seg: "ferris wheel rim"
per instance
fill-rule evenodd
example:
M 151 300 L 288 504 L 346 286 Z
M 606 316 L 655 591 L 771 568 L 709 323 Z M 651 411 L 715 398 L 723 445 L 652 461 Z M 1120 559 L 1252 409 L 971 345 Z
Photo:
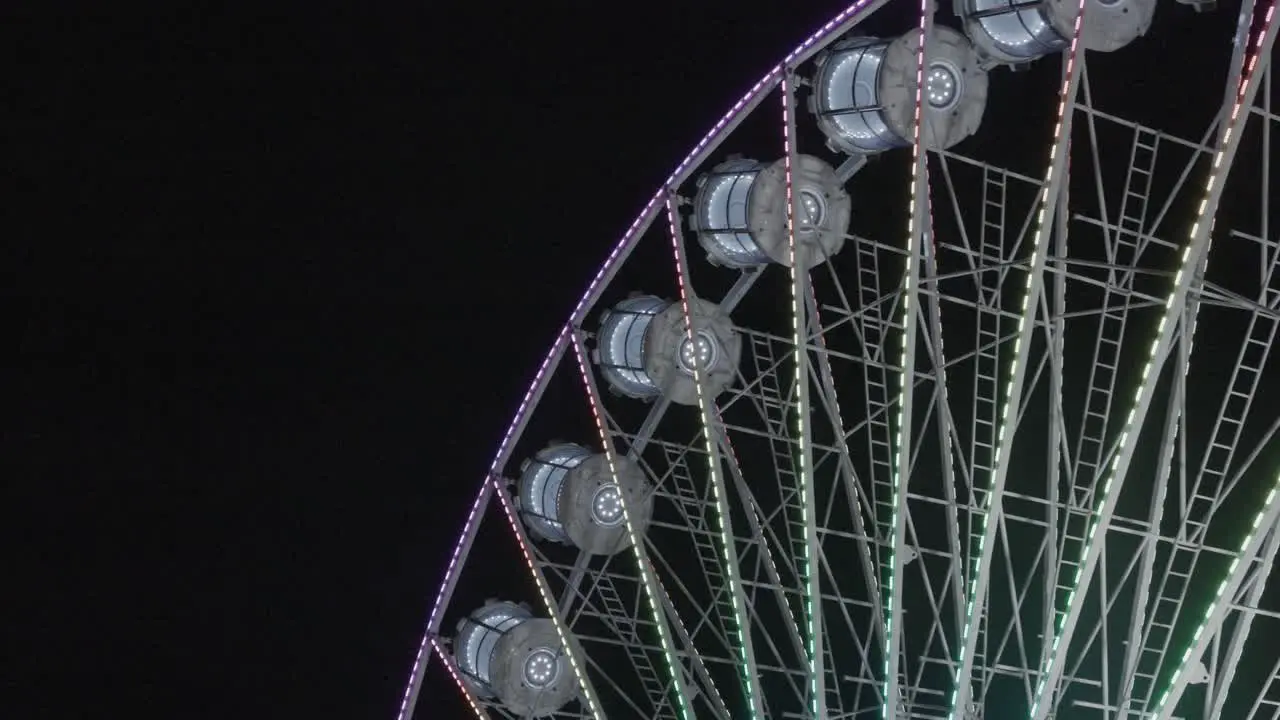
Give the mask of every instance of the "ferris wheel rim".
M 429 648 L 441 649 L 432 636 L 438 629 L 447 588 L 455 580 L 461 558 L 466 554 L 465 539 L 498 481 L 498 469 L 509 461 L 514 440 L 520 436 L 531 412 L 537 406 L 549 375 L 549 371 L 572 346 L 574 338 L 587 314 L 595 307 L 601 292 L 650 225 L 660 219 L 669 194 L 692 174 L 733 130 L 740 119 L 782 82 L 788 70 L 842 35 L 869 13 L 883 5 L 888 0 L 862 0 L 846 8 L 773 67 L 712 128 L 676 168 L 640 213 L 610 252 L 574 308 L 569 319 L 560 329 L 538 368 L 504 435 L 452 552 L 445 575 L 430 612 L 427 631 L 420 646 L 413 670 L 415 676 Z M 401 705 L 401 719 L 411 712 L 416 689 L 412 678 Z

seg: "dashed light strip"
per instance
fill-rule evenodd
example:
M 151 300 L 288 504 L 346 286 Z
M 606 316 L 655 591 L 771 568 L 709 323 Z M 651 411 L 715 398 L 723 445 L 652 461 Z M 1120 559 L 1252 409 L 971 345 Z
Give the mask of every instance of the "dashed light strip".
M 433 609 L 428 621 L 428 628 L 421 640 L 411 670 L 410 681 L 402 696 L 399 713 L 400 718 L 406 717 L 411 699 L 418 684 L 417 679 L 422 669 L 430 643 L 434 643 L 434 636 L 439 610 L 443 604 L 441 600 L 457 569 L 462 549 L 474 523 L 479 515 L 479 511 L 492 487 L 486 482 L 482 486 L 471 507 L 448 564 L 444 580 L 437 594 Z
M 1241 67 L 1236 88 L 1237 95 L 1244 91 L 1246 81 L 1252 68 L 1247 64 L 1251 30 L 1253 26 L 1257 8 L 1255 3 L 1244 27 L 1239 29 L 1243 31 L 1242 42 L 1245 46 L 1244 55 L 1241 59 Z M 1146 606 L 1151 590 L 1144 584 L 1139 594 L 1138 612 L 1135 617 L 1137 624 L 1133 629 L 1138 638 L 1137 647 L 1133 650 L 1136 662 L 1141 653 L 1143 644 L 1149 637 L 1149 632 L 1143 633 L 1142 629 L 1146 622 Z M 1184 376 L 1190 372 L 1189 363 L 1194 354 L 1194 342 L 1198 326 L 1199 316 L 1196 312 L 1191 315 L 1190 326 L 1187 339 L 1188 351 L 1188 367 L 1184 369 Z M 1132 701 L 1133 682 L 1129 678 L 1126 682 L 1126 689 L 1122 691 L 1121 703 L 1127 703 Z M 1161 467 L 1159 477 L 1167 477 L 1173 461 L 1173 454 L 1171 451 L 1168 463 Z M 1157 508 L 1155 522 L 1157 527 L 1164 516 L 1163 505 Z M 1182 413 L 1182 407 L 1175 409 L 1174 423 L 1177 423 Z M 1213 237 L 1209 237 L 1206 252 L 1211 252 Z M 1224 687 L 1229 687 L 1232 678 L 1228 676 L 1224 681 Z M 1155 561 L 1154 549 L 1148 563 L 1154 565 Z M 1263 39 L 1260 33 L 1258 41 Z M 1147 701 L 1151 700 L 1148 694 Z M 1154 693 L 1154 680 L 1152 689 Z
M 1158 720 L 1173 712 L 1186 684 L 1179 681 L 1179 677 L 1187 668 L 1196 655 L 1195 650 L 1203 642 L 1210 640 L 1203 635 L 1223 602 L 1233 596 L 1243 580 L 1246 568 L 1240 568 L 1240 558 L 1248 552 L 1248 548 L 1256 541 L 1260 543 L 1263 535 L 1275 525 L 1277 511 L 1280 510 L 1280 479 L 1278 476 L 1265 500 L 1263 509 L 1257 513 L 1243 542 L 1227 571 L 1227 578 L 1220 582 L 1212 601 L 1205 611 L 1203 619 L 1190 643 L 1184 652 L 1169 685 L 1162 694 L 1152 714 Z M 1268 515 L 1272 515 L 1269 522 L 1263 522 Z
M 737 554 L 730 526 L 730 510 L 727 499 L 727 490 L 721 474 L 713 437 L 713 416 L 704 388 L 702 358 L 697 352 L 692 366 L 708 468 L 708 473 L 717 511 L 717 521 L 723 561 L 733 609 L 740 670 L 751 718 L 760 718 L 763 713 L 761 694 L 749 637 L 750 630 L 741 592 L 741 581 Z M 681 244 L 679 220 L 674 196 L 669 196 L 666 205 L 669 229 L 674 257 L 681 304 L 684 316 L 687 343 L 696 344 L 689 296 L 691 280 Z
M 903 367 L 901 372 L 895 437 L 898 459 L 892 474 L 890 527 L 891 539 L 885 592 L 889 599 L 884 608 L 886 642 L 883 669 L 886 691 L 882 700 L 882 717 L 888 719 L 896 716 L 898 694 L 898 644 L 893 615 L 901 603 L 901 592 L 896 575 L 898 558 L 902 551 L 901 545 L 905 538 L 905 513 L 902 508 L 904 479 L 910 468 L 910 419 L 908 411 L 914 387 L 912 361 L 916 330 L 917 309 L 911 305 L 912 294 L 917 291 L 915 283 L 919 269 L 915 266 L 917 230 L 924 233 L 929 229 L 916 226 L 917 203 L 927 203 L 927 198 L 918 196 L 921 182 L 928 183 L 927 160 L 922 151 L 922 133 L 926 48 L 930 17 L 929 0 L 920 0 L 919 40 L 913 125 L 912 162 L 906 256 L 902 299 L 903 315 L 900 356 Z
M 1027 274 L 1025 290 L 1014 348 L 1014 360 L 1010 365 L 1010 377 L 1006 386 L 996 442 L 997 446 L 992 473 L 992 483 L 999 476 L 1011 452 L 1012 434 L 1009 430 L 1015 390 L 1015 381 L 1020 371 L 1018 359 L 1021 355 L 1022 333 L 1028 321 L 1028 309 L 1032 302 L 1032 286 L 1042 252 L 1047 253 L 1048 246 L 1045 239 L 1050 229 L 1044 221 L 1049 203 L 1058 201 L 1051 195 L 1058 150 L 1068 118 L 1066 112 L 1077 60 L 1086 0 L 1079 0 L 1071 41 L 1067 54 L 1049 155 L 1049 164 L 1044 181 L 1044 190 L 1040 193 L 1038 213 L 1033 243 L 1031 268 Z M 993 486 L 988 489 L 978 521 L 981 530 L 977 551 L 978 561 L 970 575 L 964 627 L 947 720 L 956 720 L 957 713 L 964 709 L 958 707 L 962 681 L 968 684 L 969 678 L 960 678 L 964 667 L 969 663 L 969 642 L 981 619 L 975 617 L 979 580 L 984 570 L 984 561 L 989 523 L 997 488 Z M 1032 717 L 1039 709 L 1033 704 Z M 966 537 L 966 545 L 972 541 Z
M 582 698 L 594 720 L 603 720 L 603 714 L 586 673 L 585 668 L 576 655 L 568 629 L 559 616 L 555 599 L 545 577 L 537 565 L 527 537 L 520 526 L 520 521 L 500 478 L 495 477 L 492 481 L 498 498 L 513 532 L 518 540 L 521 552 L 549 616 L 552 621 L 562 648 L 582 692 Z
M 543 359 L 512 420 L 505 432 L 490 466 L 486 479 L 472 505 L 462 530 L 452 552 L 450 560 L 429 614 L 427 629 L 424 634 L 412 668 L 409 682 L 403 694 L 397 716 L 398 720 L 407 720 L 411 710 L 416 690 L 420 682 L 419 674 L 426 658 L 426 648 L 430 638 L 435 634 L 446 600 L 445 595 L 460 567 L 462 549 L 473 532 L 473 526 L 480 517 L 490 486 L 489 479 L 494 477 L 498 471 L 498 467 L 505 457 L 509 446 L 545 379 L 549 377 L 548 372 L 554 360 L 562 352 L 567 336 L 567 326 L 562 330 Z
M 489 720 L 489 715 L 477 702 L 468 684 L 459 676 L 453 661 L 440 644 L 435 636 L 429 638 L 428 642 L 438 655 L 458 687 L 468 705 L 479 720 Z
M 658 191 L 648 202 L 607 256 L 575 306 L 569 320 L 560 330 L 498 447 L 482 488 L 488 485 L 489 480 L 506 459 L 512 438 L 525 420 L 533 397 L 541 393 L 545 380 L 544 375 L 552 360 L 564 350 L 572 329 L 580 322 L 596 299 L 601 287 L 611 276 L 643 230 L 654 218 L 665 199 L 666 188 L 679 185 L 755 103 L 778 83 L 783 65 L 779 63 L 758 80 L 711 128 L 676 167 Z M 423 634 L 397 714 L 397 720 L 407 720 L 425 659 L 427 646 L 446 603 L 446 590 L 458 569 L 460 549 L 472 532 L 476 514 L 472 512 L 463 528 L 429 615 L 428 628 Z M 858 0 L 815 31 L 786 57 L 784 62 L 789 62 L 814 46 L 828 42 L 842 24 L 874 0 Z
M 619 494 L 625 528 L 641 576 L 646 602 L 655 625 L 668 667 L 670 679 L 683 720 L 697 720 L 686 692 L 682 668 L 676 659 L 675 649 L 668 631 L 667 624 L 658 607 L 657 596 L 658 580 L 646 556 L 643 536 L 636 531 L 625 492 Z M 609 437 L 590 375 L 590 370 L 580 342 L 574 342 L 574 348 L 589 404 L 613 483 L 619 485 L 615 451 Z
M 1245 539 L 1227 571 L 1228 578 L 1220 583 L 1213 599 L 1208 608 L 1190 643 L 1184 652 L 1166 688 L 1160 697 L 1154 710 L 1154 716 L 1158 719 L 1174 709 L 1181 696 L 1180 678 L 1195 657 L 1194 651 L 1223 600 L 1231 578 L 1238 568 L 1241 556 L 1254 541 L 1265 516 L 1273 510 L 1280 494 L 1280 476 L 1267 496 L 1262 510 L 1257 514 Z M 1264 17 L 1263 24 L 1255 41 L 1254 51 L 1242 73 L 1231 121 L 1223 136 L 1223 146 L 1235 127 L 1239 113 L 1247 97 L 1248 82 L 1253 77 L 1263 44 L 1270 30 L 1276 6 L 1273 0 Z M 1215 175 L 1211 175 L 1206 188 L 1206 196 L 1214 185 Z M 1216 172 L 1222 155 L 1221 145 L 1214 163 Z M 1201 201 L 1201 213 L 1205 203 Z M 1230 587 L 1233 595 L 1235 589 Z
M 1136 438 L 1137 430 L 1134 426 L 1136 412 L 1149 383 L 1155 382 L 1151 376 L 1158 348 L 1169 321 L 1169 311 L 1174 303 L 1186 273 L 1194 272 L 1192 250 L 1208 208 L 1210 197 L 1224 170 L 1222 163 L 1235 130 L 1257 59 L 1256 50 L 1242 76 L 1236 99 L 1226 128 L 1220 141 L 1205 189 L 1205 194 L 1198 205 L 1196 218 L 1188 235 L 1189 243 L 1184 249 L 1180 267 L 1175 276 L 1174 287 L 1165 301 L 1165 312 L 1158 326 L 1157 337 L 1151 344 L 1139 385 L 1134 397 L 1134 407 L 1130 409 L 1116 445 L 1116 449 L 1100 494 L 1090 518 L 1090 526 L 1084 540 L 1072 587 L 1066 602 L 1067 611 L 1055 618 L 1055 633 L 1050 655 L 1042 669 L 1036 692 L 1037 702 L 1031 710 L 1034 718 L 1052 668 L 1057 661 L 1059 653 L 1067 651 L 1062 641 L 1066 621 L 1082 579 L 1084 559 L 1089 556 L 1101 523 L 1102 511 L 1109 499 L 1121 460 L 1127 453 L 1131 435 Z M 1265 18 L 1263 28 L 1258 37 L 1258 49 L 1267 34 L 1275 7 L 1274 1 Z M 1186 657 L 1173 679 L 1185 668 Z M 1197 633 L 1203 632 L 1206 625 L 1202 624 Z M 1268 503 L 1275 494 L 1274 489 Z
M 795 231 L 795 212 L 793 192 L 792 141 L 790 128 L 793 121 L 792 94 L 794 90 L 787 75 L 782 80 L 783 130 L 785 185 L 790 274 L 792 290 L 791 304 L 795 361 L 796 400 L 795 427 L 799 458 L 797 475 L 800 485 L 802 524 L 805 529 L 803 567 L 803 575 L 806 587 L 804 602 L 810 670 L 811 712 L 815 718 L 822 717 L 825 704 L 822 688 L 825 682 L 824 658 L 820 657 L 817 649 L 820 619 L 816 616 L 820 609 L 819 575 L 812 552 L 808 528 L 810 524 L 810 512 L 816 513 L 816 497 L 809 460 L 811 451 L 808 445 L 807 408 L 804 370 L 806 358 L 806 348 L 801 311 L 803 301 L 803 271 L 799 268 Z

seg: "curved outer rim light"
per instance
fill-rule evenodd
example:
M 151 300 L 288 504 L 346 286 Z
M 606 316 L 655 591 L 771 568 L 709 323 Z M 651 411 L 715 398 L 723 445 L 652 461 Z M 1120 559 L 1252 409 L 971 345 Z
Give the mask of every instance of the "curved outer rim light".
M 459 689 L 468 705 L 480 720 L 489 720 L 489 715 L 477 701 L 470 688 L 460 675 L 453 658 L 442 648 L 437 638 L 431 636 L 428 641 L 431 648 L 433 648 Z
M 473 539 L 480 508 L 487 505 L 492 487 L 491 480 L 507 460 L 514 439 L 522 433 L 532 407 L 540 398 L 549 379 L 548 371 L 567 349 L 572 328 L 580 323 L 641 235 L 657 215 L 665 201 L 667 189 L 682 184 L 737 125 L 780 81 L 782 68 L 788 63 L 801 62 L 884 4 L 888 0 L 856 0 L 815 31 L 762 77 L 720 118 L 677 166 L 631 224 L 609 253 L 577 302 L 569 319 L 561 328 L 534 376 L 498 446 L 472 508 L 462 527 L 428 617 L 427 627 L 418 646 L 397 714 L 397 720 L 405 720 L 415 706 L 428 656 L 427 652 L 438 630 L 442 613 L 456 581 L 460 560 Z

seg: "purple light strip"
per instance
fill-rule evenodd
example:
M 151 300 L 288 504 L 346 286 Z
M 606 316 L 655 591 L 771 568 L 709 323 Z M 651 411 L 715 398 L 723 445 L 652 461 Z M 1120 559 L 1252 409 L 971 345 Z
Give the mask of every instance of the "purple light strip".
M 568 322 L 562 327 L 542 363 L 499 445 L 482 487 L 487 484 L 507 455 L 511 441 L 530 409 L 530 401 L 539 391 L 551 362 L 565 349 L 571 329 L 581 322 L 589 306 L 596 298 L 600 286 L 615 269 L 614 265 L 627 253 L 643 228 L 647 227 L 664 205 L 667 188 L 680 185 L 693 166 L 701 162 L 704 149 L 720 140 L 721 133 L 739 118 L 740 114 L 777 84 L 780 80 L 782 68 L 828 37 L 836 28 L 869 5 L 881 5 L 885 0 L 859 0 L 846 8 L 817 30 L 756 82 L 744 96 L 738 100 L 690 151 L 648 202 L 609 254 L 575 306 Z M 461 550 L 479 513 L 477 503 L 464 525 L 429 616 L 428 628 L 420 644 L 409 681 L 402 698 L 397 720 L 406 720 L 424 662 L 427 647 L 435 633 L 437 623 L 444 604 L 444 596 L 457 571 Z
M 480 516 L 481 502 L 488 494 L 489 479 L 495 475 L 498 465 L 530 405 L 552 362 L 567 335 L 567 326 L 561 332 L 540 365 L 532 383 L 527 390 L 515 416 L 504 434 L 497 454 L 491 464 L 487 476 L 478 493 L 454 548 L 444 578 L 438 591 L 429 617 L 427 630 L 424 634 L 412 668 L 410 679 L 405 689 L 397 716 L 397 720 L 406 720 L 420 683 L 420 675 L 425 659 L 427 646 L 433 640 L 444 605 L 444 596 L 458 569 L 462 550 L 475 522 Z

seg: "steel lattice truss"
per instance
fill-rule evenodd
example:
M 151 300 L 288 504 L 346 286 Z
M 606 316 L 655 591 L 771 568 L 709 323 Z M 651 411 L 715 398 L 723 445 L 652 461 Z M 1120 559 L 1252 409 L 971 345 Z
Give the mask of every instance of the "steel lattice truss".
M 698 171 L 732 150 L 738 134 L 777 138 L 772 154 L 823 153 L 801 103 L 814 54 L 868 18 L 884 1 L 864 0 L 840 14 L 763 78 L 683 161 L 613 251 L 555 341 L 502 443 L 466 523 L 432 613 L 401 713 L 410 716 L 431 654 L 444 663 L 480 717 L 513 717 L 500 706 L 474 697 L 451 657 L 452 623 L 471 609 L 450 600 L 474 563 L 476 533 L 507 536 L 528 564 L 530 604 L 578 642 L 572 660 L 580 695 L 556 717 L 696 718 L 1280 718 L 1280 670 L 1273 638 L 1280 626 L 1280 583 L 1268 580 L 1280 541 L 1280 383 L 1265 378 L 1280 362 L 1270 351 L 1280 322 L 1280 240 L 1271 231 L 1271 95 L 1272 2 L 1244 3 L 1236 36 L 1205 37 L 1221 47 L 1222 94 L 1201 98 L 1209 124 L 1192 138 L 1113 115 L 1097 92 L 1120 61 L 1069 48 L 1059 63 L 1061 87 L 1041 88 L 1034 102 L 1060 101 L 1052 134 L 1030 125 L 1044 151 L 1017 167 L 996 165 L 967 149 L 897 152 L 840 168 L 859 207 L 842 251 L 806 273 L 775 265 L 739 273 L 706 265 L 682 219 Z M 745 345 L 731 390 L 690 407 L 613 396 L 590 358 L 597 313 L 631 291 L 713 299 L 729 310 Z M 515 511 L 510 484 L 521 460 L 551 439 L 569 437 L 639 462 L 657 489 L 652 521 L 638 546 L 611 557 L 532 541 Z M 931 5 L 924 2 L 919 31 L 930 32 Z

